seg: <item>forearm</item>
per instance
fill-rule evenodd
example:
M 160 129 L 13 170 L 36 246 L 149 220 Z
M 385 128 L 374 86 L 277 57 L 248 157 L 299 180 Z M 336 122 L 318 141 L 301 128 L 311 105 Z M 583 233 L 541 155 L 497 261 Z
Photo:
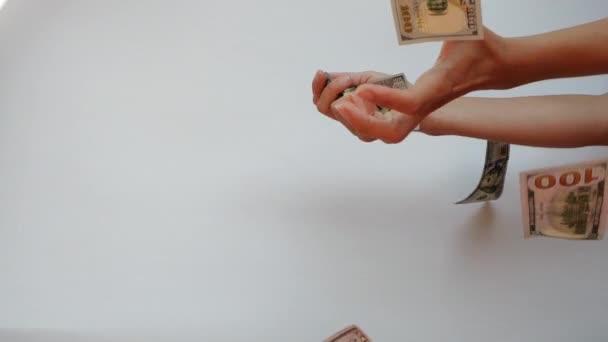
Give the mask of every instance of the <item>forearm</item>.
M 557 31 L 527 37 L 515 38 L 506 38 L 504 45 L 504 56 L 502 56 L 503 69 L 492 88 L 503 89 L 515 87 L 529 83 L 549 79 L 584 76 L 608 73 L 608 19 L 601 20 Z
M 545 96 L 510 98 L 481 98 L 467 97 L 454 100 L 430 115 L 422 122 L 421 131 L 431 135 L 457 135 L 522 145 L 545 147 L 578 147 L 596 145 L 608 145 L 608 96 L 562 95 L 560 96 Z

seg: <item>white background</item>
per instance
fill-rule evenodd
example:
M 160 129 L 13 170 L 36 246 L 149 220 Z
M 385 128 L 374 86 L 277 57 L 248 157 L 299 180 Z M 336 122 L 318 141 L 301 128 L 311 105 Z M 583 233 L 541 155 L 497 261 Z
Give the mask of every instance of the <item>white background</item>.
M 433 64 L 441 43 L 398 47 L 389 1 L 341 0 L 276 1 L 10 0 L 0 14 L 0 341 L 319 341 L 347 324 L 357 323 L 378 342 L 413 341 L 608 341 L 608 241 L 576 242 L 545 239 L 523 241 L 518 174 L 527 169 L 608 157 L 606 148 L 543 149 L 514 146 L 504 196 L 490 205 L 453 206 L 478 184 L 486 142 L 466 138 L 413 135 L 400 145 L 363 144 L 338 124 L 317 113 L 312 103 L 310 84 L 315 70 L 404 72 L 412 81 Z M 608 0 L 486 1 L 483 8 L 484 24 L 503 36 L 531 35 L 606 17 Z M 475 93 L 480 96 L 510 96 L 569 93 L 598 94 L 608 92 L 608 76 L 541 82 L 508 91 Z

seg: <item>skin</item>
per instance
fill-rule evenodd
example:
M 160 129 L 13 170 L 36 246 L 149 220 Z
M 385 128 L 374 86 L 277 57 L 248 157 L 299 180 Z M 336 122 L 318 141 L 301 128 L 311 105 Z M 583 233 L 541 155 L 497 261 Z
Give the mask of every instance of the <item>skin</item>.
M 392 125 L 386 126 L 382 116 L 374 110 L 374 106 L 358 97 L 348 94 L 338 100 L 333 101 L 346 89 L 379 80 L 389 75 L 383 73 L 370 71 L 355 73 L 329 73 L 332 81 L 327 85 L 327 74 L 322 71 L 318 71 L 313 81 L 313 101 L 317 107 L 318 111 L 330 118 L 341 122 L 355 135 L 365 142 L 370 142 L 380 139 L 387 143 L 397 142 L 400 138 L 403 128 L 413 130 L 420 122 L 419 118 L 397 112 Z M 358 132 L 356 127 L 360 127 L 366 125 L 366 133 Z M 335 110 L 336 106 L 348 106 L 347 111 L 341 110 Z
M 364 141 L 373 141 L 379 139 L 387 143 L 398 143 L 405 139 L 410 132 L 431 113 L 437 112 L 436 117 L 440 117 L 451 110 L 458 112 L 456 105 L 450 108 L 445 105 L 472 91 L 487 89 L 508 89 L 540 80 L 591 75 L 608 73 L 608 18 L 566 29 L 533 36 L 514 38 L 504 38 L 485 28 L 484 40 L 470 41 L 445 41 L 435 65 L 421 76 L 413 87 L 407 90 L 401 90 L 367 84 L 384 74 L 373 72 L 351 73 L 330 73 L 333 81 L 325 88 L 325 74 L 318 71 L 313 81 L 313 101 L 321 113 L 339 121 Z M 555 119 L 550 111 L 539 113 L 533 108 L 525 107 L 536 105 L 543 99 L 511 99 L 511 104 L 500 103 L 503 108 L 512 110 L 504 112 L 530 113 L 524 117 L 530 121 L 530 115 L 541 117 L 545 125 Z M 393 109 L 397 114 L 387 120 L 368 110 L 370 104 Z M 335 95 L 352 86 L 359 86 L 357 91 L 335 102 Z M 460 105 L 470 109 L 476 104 L 488 105 L 480 99 L 468 99 Z M 559 97 L 560 105 L 567 105 L 568 100 L 578 104 L 584 104 L 577 97 Z M 534 145 L 559 145 L 554 142 L 530 141 Z M 453 134 L 474 133 L 466 130 L 454 130 Z M 491 134 L 476 131 L 476 136 L 488 136 Z M 469 119 L 477 120 L 482 116 L 478 113 Z M 543 101 L 554 100 L 558 98 L 547 98 Z M 578 111 L 573 105 L 572 112 Z M 601 100 L 598 105 L 606 105 Z M 484 129 L 491 129 L 487 124 Z M 552 108 L 548 105 L 542 108 Z
M 556 148 L 571 148 L 587 146 L 608 145 L 608 95 L 558 95 L 556 96 L 539 96 L 508 98 L 482 98 L 464 97 L 453 101 L 428 116 L 422 123 L 420 128 L 422 132 L 431 135 L 453 135 L 470 137 L 521 145 Z

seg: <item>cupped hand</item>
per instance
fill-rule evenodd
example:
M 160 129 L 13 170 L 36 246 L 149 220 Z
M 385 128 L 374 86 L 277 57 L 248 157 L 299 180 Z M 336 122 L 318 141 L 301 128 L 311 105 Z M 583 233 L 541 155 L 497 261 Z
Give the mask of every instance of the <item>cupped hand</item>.
M 315 76 L 312 83 L 313 101 L 319 112 L 342 123 L 350 131 L 360 139 L 366 142 L 371 142 L 377 140 L 377 137 L 368 136 L 367 134 L 360 133 L 334 109 L 333 104 L 340 103 L 348 99 L 348 97 L 339 98 L 347 89 L 359 86 L 359 85 L 376 81 L 388 76 L 388 74 L 373 71 L 359 72 L 330 72 L 318 71 Z M 357 107 L 357 109 L 367 113 L 371 113 L 371 109 L 367 106 Z
M 346 73 L 327 73 L 319 70 L 315 76 L 312 84 L 313 92 L 313 100 L 319 112 L 342 123 L 346 128 L 363 141 L 368 142 L 379 140 L 392 144 L 400 142 L 419 124 L 420 118 L 410 116 L 394 110 L 382 111 L 374 104 L 350 93 L 346 93 L 344 97 L 338 98 L 347 89 L 374 82 L 389 76 L 388 74 L 373 71 Z
M 336 119 L 335 114 L 331 109 L 331 104 L 338 99 L 339 95 L 347 89 L 382 79 L 389 75 L 383 73 L 371 71 L 361 72 L 331 72 L 317 71 L 312 83 L 313 97 L 313 102 L 316 106 L 318 111 L 331 118 Z

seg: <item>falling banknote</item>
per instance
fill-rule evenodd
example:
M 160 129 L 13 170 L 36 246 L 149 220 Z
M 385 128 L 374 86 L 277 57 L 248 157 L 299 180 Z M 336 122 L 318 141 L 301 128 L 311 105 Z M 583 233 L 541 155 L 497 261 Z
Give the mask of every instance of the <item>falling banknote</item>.
M 373 342 L 361 329 L 354 325 L 352 325 L 345 328 L 328 338 L 323 341 L 325 342 Z
M 577 240 L 600 240 L 604 237 L 607 212 L 608 208 L 606 180 L 608 176 L 608 160 L 603 160 L 524 172 L 520 173 L 520 183 L 524 232 L 526 238 L 541 236 Z
M 472 40 L 483 39 L 483 28 L 481 12 L 481 0 L 391 0 L 395 26 L 398 37 L 399 44 L 402 45 L 433 41 L 458 40 Z
M 486 158 L 480 182 L 475 190 L 465 199 L 455 204 L 465 204 L 490 201 L 498 199 L 502 194 L 505 181 L 509 157 L 510 157 L 510 144 L 487 141 Z

